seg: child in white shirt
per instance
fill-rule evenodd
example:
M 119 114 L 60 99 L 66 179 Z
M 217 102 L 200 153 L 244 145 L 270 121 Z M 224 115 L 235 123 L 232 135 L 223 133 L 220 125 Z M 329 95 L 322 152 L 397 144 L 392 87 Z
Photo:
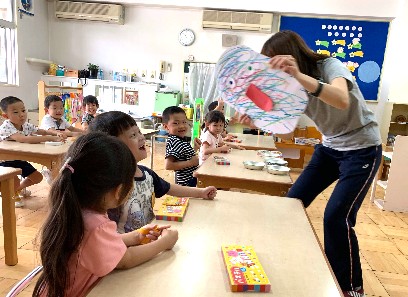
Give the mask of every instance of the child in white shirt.
M 48 131 L 55 132 L 60 131 L 67 136 L 78 136 L 84 133 L 84 131 L 78 128 L 73 127 L 64 117 L 64 108 L 62 99 L 58 96 L 54 95 L 50 95 L 45 98 L 44 103 L 44 107 L 46 115 L 43 118 L 40 125 L 40 128 Z
M 211 110 L 205 117 L 205 127 L 204 132 L 201 136 L 200 139 L 202 143 L 200 149 L 199 155 L 199 159 L 200 165 L 213 153 L 228 153 L 231 147 L 223 142 L 222 135 L 221 135 L 224 129 L 225 122 L 225 118 L 223 113 L 216 110 Z
M 67 137 L 60 132 L 55 132 L 39 129 L 34 125 L 27 122 L 27 112 L 23 101 L 16 97 L 12 96 L 4 97 L 0 102 L 0 107 L 5 120 L 0 127 L 0 141 L 10 140 L 18 142 L 35 144 L 47 141 L 63 141 Z M 21 183 L 17 176 L 14 181 L 14 188 L 16 192 L 14 197 L 15 203 L 15 207 L 22 207 L 24 204 L 20 196 L 21 193 L 24 197 L 30 196 L 26 187 L 39 183 L 43 178 L 40 172 L 37 171 L 36 168 L 26 161 L 20 160 L 0 160 L 0 166 L 18 168 L 22 169 L 22 175 L 23 179 Z

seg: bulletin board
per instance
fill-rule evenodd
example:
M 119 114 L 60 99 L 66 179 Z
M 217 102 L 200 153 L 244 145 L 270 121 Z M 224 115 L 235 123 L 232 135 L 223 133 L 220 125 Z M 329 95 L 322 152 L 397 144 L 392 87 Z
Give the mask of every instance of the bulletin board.
M 291 30 L 297 32 L 305 41 L 310 48 L 316 52 L 337 58 L 345 64 L 347 68 L 351 71 L 363 95 L 366 100 L 377 100 L 379 91 L 381 74 L 390 22 L 386 21 L 341 20 L 341 19 L 318 18 L 291 16 L 281 16 L 280 25 L 280 31 L 285 30 Z

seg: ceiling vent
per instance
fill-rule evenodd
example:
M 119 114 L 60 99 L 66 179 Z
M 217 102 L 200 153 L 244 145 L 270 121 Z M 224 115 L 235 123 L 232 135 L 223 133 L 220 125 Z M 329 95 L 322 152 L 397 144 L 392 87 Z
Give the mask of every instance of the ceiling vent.
M 208 10 L 203 10 L 203 17 L 202 26 L 204 29 L 206 28 L 236 30 L 250 31 L 266 33 L 272 33 L 272 28 L 273 14 L 268 13 L 243 12 Z
M 55 12 L 56 17 L 60 19 L 83 20 L 105 22 L 105 23 L 124 24 L 124 7 L 121 5 L 112 4 L 92 3 L 81 2 L 61 1 L 56 1 Z

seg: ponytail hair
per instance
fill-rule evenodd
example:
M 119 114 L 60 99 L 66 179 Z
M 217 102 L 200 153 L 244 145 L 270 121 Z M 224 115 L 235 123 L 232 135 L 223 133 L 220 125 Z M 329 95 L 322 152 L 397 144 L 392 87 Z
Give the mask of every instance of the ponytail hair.
M 33 296 L 39 296 L 45 292 L 50 297 L 64 297 L 71 282 L 68 266 L 71 257 L 78 250 L 84 234 L 84 224 L 82 214 L 82 209 L 90 209 L 98 212 L 105 213 L 104 197 L 108 192 L 121 186 L 121 204 L 133 187 L 133 178 L 136 167 L 135 159 L 126 145 L 117 138 L 101 133 L 92 132 L 79 137 L 71 146 L 67 154 L 68 160 L 61 169 L 60 173 L 53 183 L 48 197 L 50 205 L 49 214 L 43 226 L 40 247 L 40 254 L 43 267 L 43 272 L 39 278 L 34 289 Z

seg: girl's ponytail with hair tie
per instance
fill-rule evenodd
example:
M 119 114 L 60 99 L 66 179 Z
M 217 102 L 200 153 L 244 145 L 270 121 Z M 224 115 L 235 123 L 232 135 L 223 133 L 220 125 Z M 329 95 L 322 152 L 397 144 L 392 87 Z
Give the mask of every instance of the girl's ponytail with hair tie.
M 69 156 L 61 168 L 59 172 L 60 174 L 65 168 L 66 170 L 66 168 L 70 170 L 72 174 L 74 173 L 74 169 L 69 163 L 70 159 L 71 161 L 71 156 L 70 158 Z

